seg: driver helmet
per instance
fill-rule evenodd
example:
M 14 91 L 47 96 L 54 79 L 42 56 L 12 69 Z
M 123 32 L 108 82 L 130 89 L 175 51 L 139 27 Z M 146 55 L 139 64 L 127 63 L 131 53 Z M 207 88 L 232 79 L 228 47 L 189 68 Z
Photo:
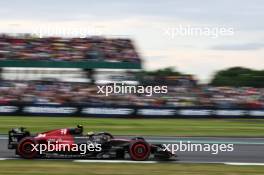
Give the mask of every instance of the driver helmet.
M 94 134 L 95 133 L 91 131 L 86 134 L 89 136 L 90 136 Z
M 81 125 L 77 125 L 77 128 L 75 128 L 75 133 L 77 134 L 81 134 L 83 131 L 83 126 Z

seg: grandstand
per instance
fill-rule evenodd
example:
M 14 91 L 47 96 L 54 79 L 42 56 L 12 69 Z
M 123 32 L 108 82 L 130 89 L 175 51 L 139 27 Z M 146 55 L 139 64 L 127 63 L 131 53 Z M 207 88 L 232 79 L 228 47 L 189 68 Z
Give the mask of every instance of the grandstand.
M 131 40 L 127 39 L 111 39 L 99 37 L 81 38 L 63 38 L 57 37 L 37 38 L 25 35 L 16 37 L 4 35 L 0 35 L 0 61 L 12 61 L 16 60 L 25 61 L 71 61 L 69 62 L 83 61 L 84 62 L 93 60 L 105 62 L 124 62 L 135 63 L 140 64 L 140 59 L 133 45 Z M 35 63 L 31 63 L 33 67 Z
M 2 68 L 8 67 L 31 68 L 76 68 L 83 69 L 86 73 L 88 78 L 93 80 L 94 69 L 141 69 L 141 60 L 134 46 L 133 42 L 129 39 L 96 37 L 82 38 L 70 38 L 52 37 L 40 38 L 29 35 L 10 36 L 3 34 L 0 37 L 0 75 L 2 72 Z

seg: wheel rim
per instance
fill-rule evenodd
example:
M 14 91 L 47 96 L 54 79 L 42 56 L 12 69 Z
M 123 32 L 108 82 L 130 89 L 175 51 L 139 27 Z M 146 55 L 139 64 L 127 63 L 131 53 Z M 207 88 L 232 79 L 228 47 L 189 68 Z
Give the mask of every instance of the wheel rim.
M 143 160 L 147 159 L 150 153 L 150 149 L 148 144 L 144 142 L 140 143 L 142 142 L 135 142 L 132 146 L 131 144 L 130 150 L 131 154 L 131 158 L 134 160 Z

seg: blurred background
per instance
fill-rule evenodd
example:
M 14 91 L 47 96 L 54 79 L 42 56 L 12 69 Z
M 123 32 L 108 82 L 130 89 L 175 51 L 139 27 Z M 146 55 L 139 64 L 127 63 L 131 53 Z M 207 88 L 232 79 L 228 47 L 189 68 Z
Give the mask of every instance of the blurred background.
M 1 71 L 0 94 L 0 105 L 18 104 L 87 105 L 116 105 L 123 106 L 127 105 L 138 106 L 163 107 L 203 107 L 257 109 L 262 109 L 264 102 L 264 71 L 259 71 L 241 67 L 233 67 L 216 72 L 209 83 L 203 83 L 195 78 L 198 76 L 177 71 L 172 67 L 150 71 L 143 68 L 143 58 L 139 55 L 134 43 L 131 39 L 119 38 L 107 38 L 98 36 L 82 38 L 48 37 L 41 38 L 27 34 L 20 34 L 14 35 L 2 34 L 0 37 L 0 61 Z M 140 85 L 147 86 L 164 85 L 168 86 L 168 94 L 158 94 L 148 97 L 144 94 L 111 94 L 107 96 L 97 93 L 98 89 L 97 85 L 113 85 L 113 83 L 123 83 L 129 85 Z

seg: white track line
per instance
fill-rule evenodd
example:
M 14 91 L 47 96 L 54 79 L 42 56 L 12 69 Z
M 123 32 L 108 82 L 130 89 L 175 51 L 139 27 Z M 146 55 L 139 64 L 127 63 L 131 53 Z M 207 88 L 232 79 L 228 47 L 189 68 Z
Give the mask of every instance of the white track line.
M 157 161 L 139 161 L 121 160 L 74 160 L 71 162 L 86 163 L 125 163 L 142 164 L 151 164 L 160 163 Z M 255 163 L 231 162 L 197 162 L 181 161 L 176 162 L 179 164 L 189 163 L 194 164 L 192 163 L 209 164 L 223 164 L 227 165 L 242 166 L 264 166 L 264 163 Z M 18 160 L 18 158 L 0 158 L 0 161 L 9 160 Z M 173 162 L 169 162 L 167 163 L 171 163 Z M 175 163 L 174 161 L 173 163 Z
M 149 164 L 160 163 L 157 161 L 138 161 L 120 160 L 75 160 L 72 162 L 87 163 L 132 163 L 145 164 Z M 180 164 L 184 163 L 191 164 L 195 163 L 202 164 L 223 164 L 228 165 L 245 166 L 264 166 L 264 163 L 257 163 L 235 162 L 196 162 L 190 161 L 192 162 L 186 161 L 179 161 L 175 162 L 166 162 L 169 163 L 176 163 Z
M 229 165 L 233 165 L 242 166 L 240 165 L 245 166 L 264 166 L 264 163 L 244 163 L 232 162 L 228 162 L 230 163 L 224 163 L 224 164 Z
M 2 160 L 17 160 L 19 158 L 0 158 L 0 162 Z
M 4 137 L 0 136 L 0 140 L 8 140 L 8 137 Z
M 72 162 L 87 163 L 139 163 L 148 164 L 159 163 L 156 161 L 137 161 L 121 160 L 75 160 Z

